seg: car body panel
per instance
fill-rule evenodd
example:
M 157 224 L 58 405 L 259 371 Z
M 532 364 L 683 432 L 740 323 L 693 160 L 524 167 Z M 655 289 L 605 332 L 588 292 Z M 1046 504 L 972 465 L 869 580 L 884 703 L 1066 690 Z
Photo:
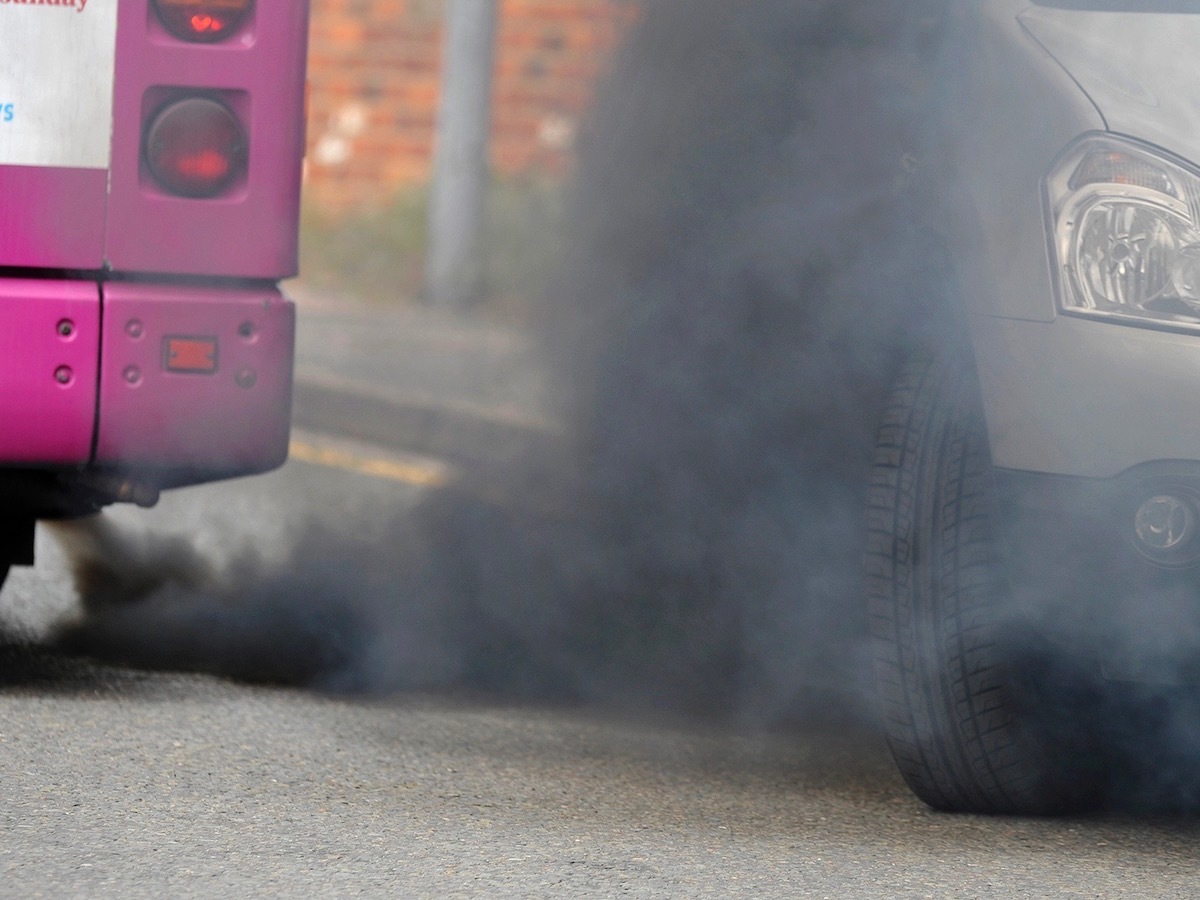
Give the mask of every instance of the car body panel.
M 1056 316 L 1044 239 L 1040 179 L 1063 149 L 1082 132 L 1103 128 L 1103 121 L 1093 103 L 1076 87 L 1062 67 L 1022 29 L 1016 15 L 1021 5 L 1002 3 L 958 4 L 943 80 L 946 129 L 954 195 L 946 198 L 946 214 L 954 226 L 947 231 L 948 251 L 958 271 L 959 290 L 969 312 L 1049 322 Z
M 1109 129 L 1164 148 L 1180 156 L 1194 160 L 1200 157 L 1200 69 L 1195 62 L 1195 48 L 1200 45 L 1200 13 L 1086 12 L 1039 7 L 1026 10 L 1020 16 L 1021 25 L 1057 59 L 1101 111 Z
M 959 74 L 948 92 L 949 121 L 956 123 L 949 151 L 964 197 L 950 208 L 949 252 L 955 263 L 958 291 L 967 310 L 994 464 L 1004 469 L 1104 478 L 1146 463 L 1165 460 L 1200 460 L 1200 335 L 1079 319 L 1059 314 L 1042 186 L 1057 157 L 1083 134 L 1115 128 L 1194 160 L 1200 156 L 1200 103 L 1193 107 L 1200 68 L 1187 73 L 1191 48 L 1200 44 L 1200 14 L 1095 11 L 995 0 L 957 6 L 959 31 L 950 60 Z M 1171 80 L 1179 77 L 1180 92 L 1168 97 Z
M 1063 316 L 1048 324 L 981 316 L 974 323 L 974 344 L 986 408 L 993 462 L 1004 468 L 1045 473 L 1107 478 L 1151 461 L 1196 459 L 1200 454 L 1200 337 Z

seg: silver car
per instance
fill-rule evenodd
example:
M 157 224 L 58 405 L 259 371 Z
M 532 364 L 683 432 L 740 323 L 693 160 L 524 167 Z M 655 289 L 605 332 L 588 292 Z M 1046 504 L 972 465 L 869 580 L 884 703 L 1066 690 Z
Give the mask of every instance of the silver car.
M 907 366 L 890 402 L 877 449 L 868 510 L 868 572 L 877 676 L 892 752 L 914 792 L 938 809 L 1000 813 L 1052 813 L 1087 806 L 1101 799 L 1114 754 L 1122 753 L 1116 720 L 1140 732 L 1155 726 L 1138 697 L 1194 693 L 1189 649 L 1200 645 L 1200 608 L 1193 585 L 1200 567 L 1200 166 L 1200 4 L 1191 0 L 989 0 L 957 4 L 951 17 L 948 156 L 959 177 L 944 210 L 971 352 L 921 354 Z

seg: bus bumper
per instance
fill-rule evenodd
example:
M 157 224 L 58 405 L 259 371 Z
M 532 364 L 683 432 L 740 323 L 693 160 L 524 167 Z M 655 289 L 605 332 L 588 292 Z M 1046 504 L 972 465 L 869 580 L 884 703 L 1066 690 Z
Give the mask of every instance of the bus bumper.
M 280 466 L 286 458 L 289 438 L 295 325 L 295 308 L 274 287 L 236 290 L 121 283 L 104 285 L 96 438 L 94 464 L 133 472 L 163 488 L 264 471 Z
M 285 461 L 289 437 L 295 319 L 294 306 L 274 287 L 236 288 L 0 278 L 0 468 L 30 470 L 91 470 L 130 474 L 146 484 L 164 488 L 265 471 Z

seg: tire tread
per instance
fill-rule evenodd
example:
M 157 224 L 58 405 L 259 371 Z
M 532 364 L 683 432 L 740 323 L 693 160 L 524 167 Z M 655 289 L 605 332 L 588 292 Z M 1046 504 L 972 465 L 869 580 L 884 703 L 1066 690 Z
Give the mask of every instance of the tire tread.
M 906 781 L 920 798 L 938 810 L 990 813 L 1043 814 L 1062 810 L 1065 796 L 1055 791 L 1046 750 L 1024 726 L 1010 697 L 1011 668 L 1000 641 L 989 518 L 990 464 L 974 381 L 963 376 L 970 366 L 919 354 L 904 369 L 887 406 L 879 435 L 866 508 L 867 540 L 865 558 L 870 626 L 882 712 L 891 750 Z

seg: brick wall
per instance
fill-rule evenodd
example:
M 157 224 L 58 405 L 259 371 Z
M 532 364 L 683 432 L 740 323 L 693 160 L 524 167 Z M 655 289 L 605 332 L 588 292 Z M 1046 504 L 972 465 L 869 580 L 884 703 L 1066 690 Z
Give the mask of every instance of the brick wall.
M 313 0 L 309 63 L 310 82 L 306 197 L 329 212 L 368 209 L 382 204 L 400 188 L 425 181 L 430 176 L 439 85 L 444 0 Z M 635 0 L 500 0 L 491 148 L 493 169 L 504 174 L 560 174 L 569 164 L 574 134 L 613 49 L 633 15 Z

